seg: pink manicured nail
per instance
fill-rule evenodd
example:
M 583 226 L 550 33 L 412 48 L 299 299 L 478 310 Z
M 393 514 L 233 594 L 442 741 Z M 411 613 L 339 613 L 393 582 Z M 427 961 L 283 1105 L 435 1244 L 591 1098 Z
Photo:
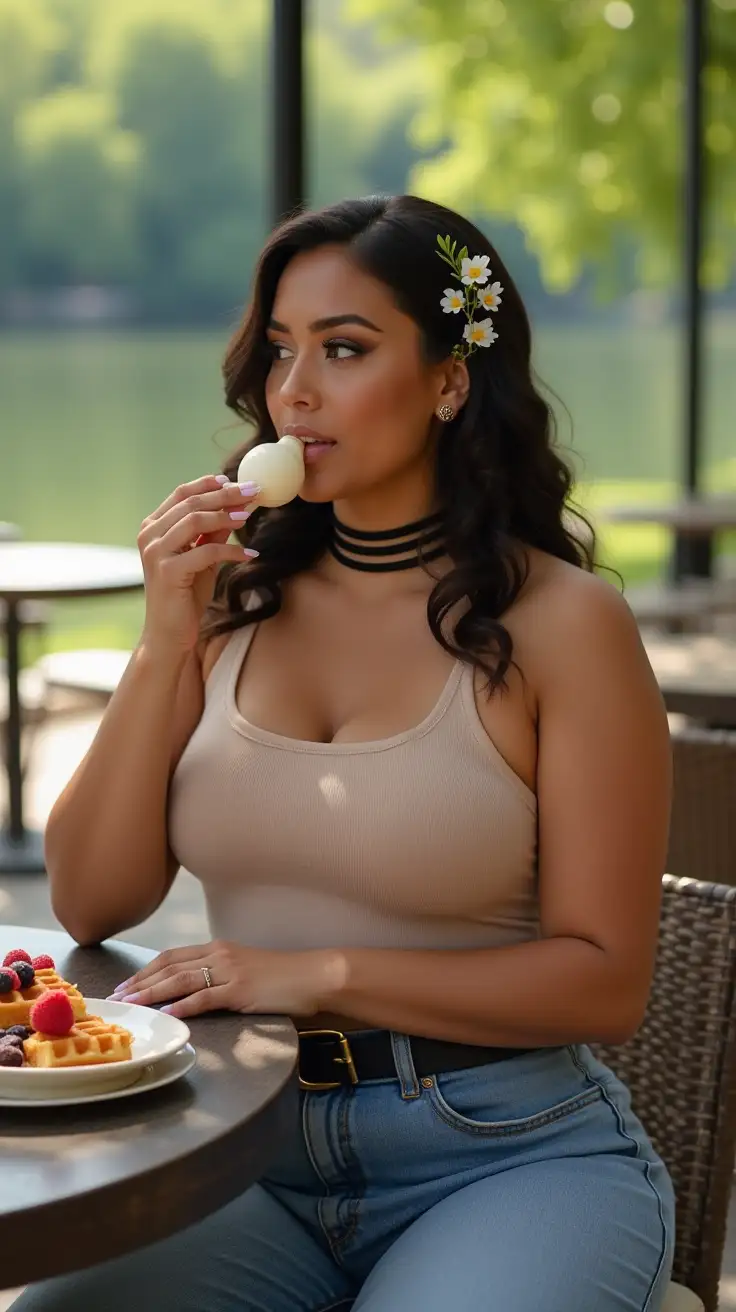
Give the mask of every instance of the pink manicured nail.
M 216 482 L 222 486 L 226 485 L 230 482 L 229 478 L 225 474 L 221 474 L 214 477 Z
M 232 520 L 241 521 L 247 520 L 253 512 L 250 510 L 239 510 L 237 511 L 229 512 L 229 516 Z
M 125 995 L 121 998 L 119 1000 L 123 1002 L 132 1004 L 138 1002 L 141 996 L 141 993 L 130 993 L 132 994 Z
M 244 548 L 244 555 L 249 558 L 255 558 L 259 556 L 260 552 L 254 549 L 248 548 Z

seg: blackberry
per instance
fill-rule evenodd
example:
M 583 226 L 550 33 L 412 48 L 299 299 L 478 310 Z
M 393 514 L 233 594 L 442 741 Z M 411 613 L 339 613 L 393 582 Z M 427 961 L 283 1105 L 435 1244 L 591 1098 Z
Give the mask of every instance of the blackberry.
M 24 1040 L 30 1037 L 32 1030 L 27 1025 L 13 1025 L 4 1032 L 8 1036 L 17 1036 Z
M 11 992 L 13 990 L 14 984 L 12 978 L 5 969 L 0 969 L 0 994 Z
M 16 972 L 21 982 L 21 988 L 26 990 L 32 986 L 35 978 L 35 972 L 33 967 L 27 963 L 22 961 L 11 962 L 10 968 Z

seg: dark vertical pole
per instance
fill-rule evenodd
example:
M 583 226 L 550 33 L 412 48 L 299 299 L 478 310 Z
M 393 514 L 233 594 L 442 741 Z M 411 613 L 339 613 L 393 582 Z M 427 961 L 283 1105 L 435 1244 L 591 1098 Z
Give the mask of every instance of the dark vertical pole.
M 304 157 L 305 134 L 303 52 L 304 38 L 304 0 L 273 0 L 273 26 L 271 92 L 273 124 L 272 145 L 272 217 L 275 224 L 305 204 Z
M 5 750 L 8 785 L 8 832 L 11 843 L 21 844 L 25 835 L 23 818 L 21 738 L 22 732 L 21 709 L 19 691 L 20 669 L 20 644 L 21 628 L 18 611 L 18 603 L 9 598 L 6 602 L 6 662 L 8 709 Z
M 686 0 L 685 47 L 686 85 L 685 108 L 685 157 L 684 306 L 686 335 L 685 484 L 690 493 L 698 490 L 698 466 L 701 411 L 701 351 L 702 295 L 700 276 L 702 245 L 703 177 L 703 108 L 702 73 L 704 58 L 705 0 Z
M 702 246 L 703 190 L 703 102 L 702 73 L 705 55 L 705 0 L 685 0 L 685 41 L 684 46 L 685 92 L 684 247 L 684 327 L 685 331 L 683 484 L 689 495 L 698 493 L 702 408 L 702 292 L 700 275 Z M 711 573 L 711 541 L 709 536 L 702 538 L 680 536 L 675 543 L 675 576 L 681 579 L 685 574 L 707 576 Z

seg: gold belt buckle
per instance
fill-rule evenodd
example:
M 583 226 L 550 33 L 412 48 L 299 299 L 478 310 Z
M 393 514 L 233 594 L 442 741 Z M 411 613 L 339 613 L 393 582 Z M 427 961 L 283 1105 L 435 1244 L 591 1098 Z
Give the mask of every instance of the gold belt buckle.
M 359 1082 L 348 1039 L 344 1033 L 336 1030 L 328 1029 L 298 1031 L 299 1037 L 320 1036 L 330 1036 L 339 1039 L 342 1055 L 332 1058 L 334 1062 L 346 1065 L 351 1083 L 355 1087 Z M 343 1081 L 327 1082 L 311 1082 L 303 1078 L 300 1070 L 299 1075 L 299 1087 L 304 1090 L 315 1091 L 322 1091 L 335 1089 L 343 1086 Z

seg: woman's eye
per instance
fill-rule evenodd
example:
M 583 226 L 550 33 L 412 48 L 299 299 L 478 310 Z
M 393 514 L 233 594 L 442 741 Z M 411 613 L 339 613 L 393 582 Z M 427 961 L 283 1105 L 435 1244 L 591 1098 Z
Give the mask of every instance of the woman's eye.
M 347 359 L 363 354 L 362 349 L 354 343 L 343 341 L 332 340 L 324 343 L 328 359 L 342 360 Z
M 269 349 L 272 356 L 275 361 L 282 361 L 291 358 L 292 353 L 288 347 L 281 343 L 273 342 L 269 342 Z
M 326 352 L 326 358 L 332 360 L 345 360 L 364 354 L 364 350 L 355 343 L 347 341 L 329 340 L 322 344 Z M 294 358 L 296 352 L 284 343 L 268 341 L 268 349 L 274 362 L 284 362 Z

